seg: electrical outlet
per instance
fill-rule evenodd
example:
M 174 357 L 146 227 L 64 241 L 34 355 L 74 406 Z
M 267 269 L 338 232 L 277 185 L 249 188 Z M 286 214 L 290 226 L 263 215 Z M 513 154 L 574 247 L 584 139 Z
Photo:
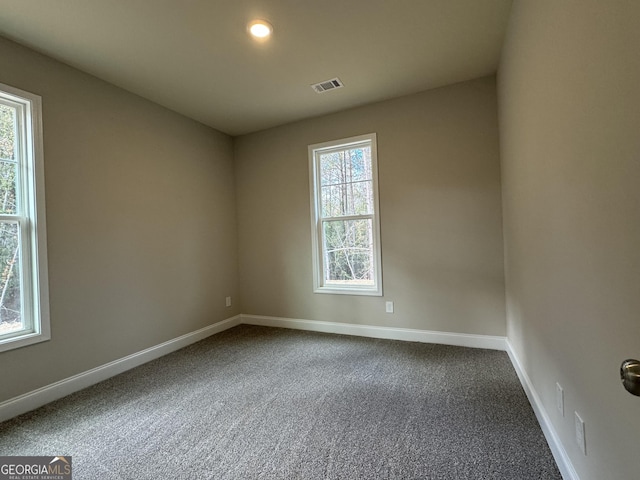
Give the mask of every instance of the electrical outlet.
M 587 454 L 586 449 L 585 422 L 584 422 L 577 412 L 574 412 L 575 416 L 575 429 L 576 441 L 582 452 L 585 456 Z
M 394 302 L 392 301 L 387 301 L 386 304 L 386 313 L 394 313 Z
M 565 414 L 564 409 L 564 392 L 562 386 L 558 383 L 556 383 L 556 406 L 562 417 L 564 417 Z
M 227 296 L 225 300 L 226 307 L 230 307 L 232 305 L 232 301 L 231 296 Z

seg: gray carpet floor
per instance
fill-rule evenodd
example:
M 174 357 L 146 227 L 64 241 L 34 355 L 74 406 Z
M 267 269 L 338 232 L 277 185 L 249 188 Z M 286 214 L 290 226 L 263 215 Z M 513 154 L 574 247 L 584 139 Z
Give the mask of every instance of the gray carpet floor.
M 73 455 L 74 479 L 417 479 L 465 479 L 562 480 L 531 408 L 505 352 L 364 338 L 242 325 L 209 338 L 0 425 L 0 455 Z

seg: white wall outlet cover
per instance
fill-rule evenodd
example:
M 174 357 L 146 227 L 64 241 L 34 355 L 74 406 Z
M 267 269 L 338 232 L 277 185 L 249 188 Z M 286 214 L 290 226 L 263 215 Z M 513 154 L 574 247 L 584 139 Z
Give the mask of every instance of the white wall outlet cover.
M 394 311 L 394 302 L 390 301 L 387 301 L 386 304 L 386 313 L 393 313 Z

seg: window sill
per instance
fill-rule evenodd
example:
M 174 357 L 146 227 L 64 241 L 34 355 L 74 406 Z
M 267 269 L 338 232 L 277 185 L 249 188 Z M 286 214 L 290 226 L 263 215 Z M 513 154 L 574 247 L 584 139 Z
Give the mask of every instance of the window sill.
M 351 295 L 358 296 L 383 296 L 382 289 L 380 288 L 372 288 L 344 287 L 325 286 L 321 287 L 314 288 L 314 293 L 325 294 Z
M 50 340 L 50 335 L 43 333 L 29 333 L 23 335 L 7 338 L 0 340 L 0 352 L 8 351 L 30 345 Z

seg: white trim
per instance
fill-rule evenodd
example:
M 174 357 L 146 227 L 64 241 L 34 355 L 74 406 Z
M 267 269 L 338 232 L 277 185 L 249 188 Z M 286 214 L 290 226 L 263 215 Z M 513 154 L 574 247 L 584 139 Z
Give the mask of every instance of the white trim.
M 0 422 L 4 421 L 42 406 L 53 401 L 180 349 L 210 336 L 241 324 L 286 328 L 301 330 L 427 343 L 431 343 L 506 351 L 527 396 L 564 480 L 580 480 L 542 403 L 511 345 L 505 337 L 424 330 L 331 322 L 245 314 L 241 314 L 122 358 L 0 403 Z
M 549 417 L 545 408 L 532 383 L 517 356 L 508 338 L 505 342 L 506 346 L 506 350 L 532 407 L 563 478 L 565 480 L 580 480 L 578 475 Z
M 308 146 L 309 166 L 312 250 L 313 286 L 314 293 L 327 294 L 339 294 L 373 296 L 383 296 L 382 278 L 382 266 L 378 172 L 377 139 L 377 133 L 371 133 L 347 138 L 314 144 Z M 321 196 L 321 189 L 319 185 L 320 169 L 318 154 L 334 151 L 341 151 L 359 145 L 368 145 L 371 150 L 371 158 L 373 201 L 373 212 L 365 215 L 350 215 L 335 217 L 324 217 L 320 214 Z M 346 221 L 355 219 L 371 219 L 373 232 L 374 275 L 375 273 L 374 285 L 370 286 L 326 284 L 324 278 L 325 268 L 323 230 L 322 224 L 326 221 Z
M 0 352 L 22 347 L 50 339 L 49 299 L 48 282 L 45 195 L 42 112 L 42 101 L 40 96 L 11 86 L 0 83 L 0 97 L 5 102 L 15 104 L 17 115 L 16 143 L 19 154 L 16 160 L 18 166 L 17 189 L 19 207 L 14 215 L 3 215 L 3 221 L 14 221 L 19 224 L 21 243 L 21 258 L 19 265 L 21 280 L 21 303 L 24 329 L 9 335 L 3 335 L 0 341 Z
M 376 338 L 440 344 L 497 350 L 505 351 L 505 337 L 455 333 L 403 328 L 353 324 L 266 316 L 241 314 L 242 323 L 246 324 L 273 327 L 277 327 L 320 332 L 341 334 Z
M 53 401 L 102 381 L 187 346 L 215 334 L 236 326 L 241 323 L 241 315 L 232 317 L 160 344 L 92 369 L 43 387 L 0 403 L 0 422 L 4 421 L 42 406 Z

